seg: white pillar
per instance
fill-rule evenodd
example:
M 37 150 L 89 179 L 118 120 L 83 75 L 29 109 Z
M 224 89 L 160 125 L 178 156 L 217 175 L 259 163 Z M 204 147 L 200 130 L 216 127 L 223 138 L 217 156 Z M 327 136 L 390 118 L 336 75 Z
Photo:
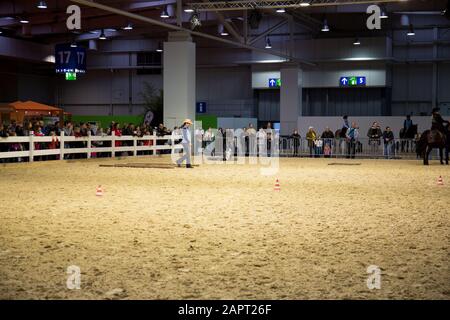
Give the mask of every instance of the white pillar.
M 280 117 L 281 135 L 290 135 L 294 129 L 297 129 L 298 117 L 302 115 L 302 71 L 298 65 L 286 64 L 281 67 L 280 107 Z
M 183 32 L 170 32 L 168 42 L 164 43 L 163 75 L 164 103 L 164 123 L 167 128 L 171 129 L 175 126 L 180 126 L 185 118 L 189 118 L 195 122 L 195 106 L 196 100 L 195 96 L 196 90 L 196 79 L 195 75 L 196 69 L 196 61 L 195 57 L 196 49 L 191 37 L 189 33 Z

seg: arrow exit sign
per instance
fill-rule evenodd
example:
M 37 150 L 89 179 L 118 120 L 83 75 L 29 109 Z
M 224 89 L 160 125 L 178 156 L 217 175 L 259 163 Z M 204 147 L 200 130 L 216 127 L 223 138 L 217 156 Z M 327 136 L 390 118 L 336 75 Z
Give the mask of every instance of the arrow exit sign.
M 360 76 L 350 76 L 348 77 L 341 77 L 340 80 L 340 86 L 347 87 L 355 87 L 366 86 L 366 77 Z
M 74 81 L 78 78 L 77 77 L 76 73 L 65 73 L 65 79 L 69 81 Z
M 281 79 L 277 78 L 270 78 L 268 82 L 269 86 L 269 88 L 276 88 L 281 87 Z

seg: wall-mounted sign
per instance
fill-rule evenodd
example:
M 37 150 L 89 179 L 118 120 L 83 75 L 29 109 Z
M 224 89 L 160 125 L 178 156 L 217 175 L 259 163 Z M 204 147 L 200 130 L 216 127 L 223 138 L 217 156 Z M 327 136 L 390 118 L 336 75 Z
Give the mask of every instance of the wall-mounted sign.
M 196 112 L 199 113 L 206 113 L 206 102 L 197 102 L 196 107 Z
M 349 87 L 355 87 L 362 86 L 366 86 L 366 77 L 360 76 L 352 76 L 348 77 L 341 77 L 340 80 L 340 86 Z
M 55 48 L 55 63 L 56 73 L 86 73 L 86 49 L 81 47 L 71 47 L 70 44 L 58 44 Z
M 281 87 L 281 79 L 277 78 L 270 78 L 268 82 L 270 88 L 276 88 Z

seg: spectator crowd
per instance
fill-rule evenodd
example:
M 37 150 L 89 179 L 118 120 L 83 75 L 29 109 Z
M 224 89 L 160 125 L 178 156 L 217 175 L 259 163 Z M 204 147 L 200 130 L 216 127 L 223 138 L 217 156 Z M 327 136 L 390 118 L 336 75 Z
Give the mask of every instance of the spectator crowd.
M 46 124 L 41 120 L 25 121 L 23 124 L 13 121 L 8 125 L 0 124 L 0 138 L 28 136 L 52 136 L 51 142 L 34 142 L 34 150 L 51 149 L 58 149 L 60 145 L 60 136 L 63 131 L 65 136 L 69 136 L 77 138 L 89 136 L 109 136 L 113 134 L 118 137 L 125 136 L 141 137 L 156 134 L 156 136 L 179 135 L 179 129 L 176 127 L 171 130 L 161 124 L 153 128 L 147 122 L 140 125 L 111 122 L 107 128 L 98 127 L 90 122 L 73 123 L 67 120 L 61 127 L 59 122 Z M 337 153 L 348 158 L 355 158 L 356 153 L 361 153 L 363 149 L 362 137 L 358 126 L 355 122 L 350 123 L 348 117 L 344 116 L 342 120 L 342 127 L 334 132 L 328 126 L 320 133 L 310 126 L 303 140 L 298 130 L 294 130 L 291 135 L 287 137 L 293 156 L 301 156 L 303 143 L 305 142 L 310 157 L 330 157 Z M 270 122 L 265 126 L 257 129 L 251 123 L 246 127 L 238 130 L 223 128 L 216 130 L 210 128 L 206 130 L 198 129 L 194 132 L 197 148 L 205 149 L 211 142 L 216 141 L 216 146 L 210 151 L 214 157 L 218 151 L 226 160 L 232 152 L 236 152 L 236 143 L 242 142 L 246 155 L 258 155 L 262 151 L 270 157 L 274 138 L 277 134 Z M 383 131 L 378 122 L 373 122 L 367 133 L 367 144 L 370 154 L 378 154 L 382 148 L 385 159 L 393 158 L 397 148 L 393 131 L 387 126 Z M 0 152 L 17 151 L 27 151 L 30 143 L 0 143 Z M 87 148 L 87 143 L 84 138 L 78 141 L 64 141 L 64 148 Z M 91 144 L 92 148 L 111 147 L 111 141 L 95 140 Z M 64 159 L 72 159 L 87 158 L 87 153 L 66 153 Z M 52 160 L 59 159 L 59 155 L 36 156 L 35 160 Z M 114 146 L 133 146 L 133 140 L 128 141 L 116 140 Z M 149 146 L 153 144 L 153 140 L 138 140 L 138 146 Z M 108 157 L 111 153 L 103 152 L 93 152 L 91 157 Z M 23 161 L 27 161 L 28 158 L 12 158 L 8 159 L 0 159 L 0 162 Z M 409 116 L 404 122 L 404 130 L 408 130 L 413 124 Z M 155 144 L 160 145 L 168 144 L 172 140 L 161 140 L 157 139 Z M 132 152 L 121 152 L 115 155 L 132 155 Z M 149 154 L 151 151 L 139 151 L 138 154 Z M 218 138 L 222 140 L 219 148 L 217 144 Z M 161 150 L 160 153 L 170 152 L 170 150 Z

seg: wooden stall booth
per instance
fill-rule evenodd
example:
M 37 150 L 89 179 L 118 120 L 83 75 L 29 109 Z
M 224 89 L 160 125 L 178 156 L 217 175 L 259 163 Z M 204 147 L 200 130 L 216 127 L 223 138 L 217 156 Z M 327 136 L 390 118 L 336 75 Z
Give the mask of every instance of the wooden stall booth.
M 45 118 L 53 118 L 53 122 L 57 121 L 64 122 L 64 113 L 63 109 L 39 103 L 32 101 L 18 101 L 5 105 L 7 109 L 9 106 L 9 121 L 15 120 L 16 122 L 21 123 L 28 120 L 45 120 Z M 3 112 L 2 110 L 3 115 L 5 115 Z

